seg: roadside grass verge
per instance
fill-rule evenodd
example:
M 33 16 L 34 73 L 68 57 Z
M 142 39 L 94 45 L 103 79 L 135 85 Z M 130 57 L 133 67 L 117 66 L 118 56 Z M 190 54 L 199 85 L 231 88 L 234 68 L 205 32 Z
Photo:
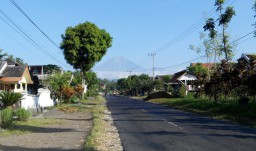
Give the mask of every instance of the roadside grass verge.
M 103 120 L 104 112 L 106 109 L 105 102 L 107 101 L 102 96 L 98 96 L 93 100 L 84 100 L 83 103 L 86 104 L 90 104 L 92 105 L 90 109 L 93 117 L 93 126 L 89 135 L 86 140 L 84 147 L 84 150 L 87 151 L 93 151 L 98 150 L 98 146 L 99 147 L 101 142 L 99 138 L 100 138 L 104 137 L 105 129 L 106 122 Z M 105 139 L 107 139 L 106 137 Z
M 64 122 L 60 119 L 44 118 L 32 118 L 27 121 L 18 121 L 14 122 L 14 124 L 11 128 L 5 129 L 0 131 L 0 137 L 4 137 L 12 135 L 18 135 L 25 134 L 33 132 L 42 127 L 49 125 L 57 124 L 61 124 Z
M 166 106 L 170 106 L 175 108 L 178 109 L 187 111 L 206 115 L 211 116 L 218 119 L 224 119 L 233 121 L 242 124 L 254 127 L 256 127 L 256 104 L 255 102 L 251 102 L 250 101 L 248 105 L 241 105 L 236 101 L 225 101 L 215 102 L 204 99 L 199 99 L 193 98 L 187 97 L 189 98 L 167 98 L 153 99 L 148 101 L 151 102 L 159 104 Z

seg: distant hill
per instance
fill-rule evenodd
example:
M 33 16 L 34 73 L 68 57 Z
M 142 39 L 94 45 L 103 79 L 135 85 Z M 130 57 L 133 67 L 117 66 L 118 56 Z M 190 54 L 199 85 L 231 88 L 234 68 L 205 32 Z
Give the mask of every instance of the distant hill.
M 123 57 L 116 57 L 112 58 L 102 63 L 94 68 L 94 71 L 109 71 L 122 72 L 126 72 L 130 70 L 136 72 L 144 72 L 146 69 L 134 63 Z
M 149 76 L 152 76 L 152 72 L 148 72 L 150 71 L 130 61 L 124 57 L 114 57 L 96 66 L 93 70 L 97 75 L 98 78 L 103 79 L 113 80 L 117 80 L 121 78 L 127 78 L 130 74 L 135 75 L 140 75 L 144 73 L 149 73 Z M 155 71 L 155 75 L 162 75 L 164 74 L 158 71 Z M 129 72 L 130 70 L 131 72 L 131 73 Z

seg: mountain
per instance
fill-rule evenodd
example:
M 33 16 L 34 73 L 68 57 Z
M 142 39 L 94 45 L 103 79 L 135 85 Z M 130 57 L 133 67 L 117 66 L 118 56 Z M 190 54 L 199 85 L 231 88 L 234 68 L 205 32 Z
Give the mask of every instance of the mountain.
M 126 78 L 131 74 L 135 75 L 133 74 L 139 75 L 145 72 L 146 70 L 146 69 L 134 63 L 123 57 L 114 57 L 102 63 L 94 68 L 93 70 L 97 75 L 97 77 L 103 79 L 116 80 L 122 78 Z M 131 72 L 131 73 L 129 72 L 130 70 Z
M 152 70 L 148 70 L 134 63 L 123 57 L 114 57 L 102 63 L 94 68 L 93 70 L 97 75 L 98 78 L 103 79 L 113 80 L 117 80 L 121 78 L 127 78 L 130 74 L 132 75 L 136 75 L 147 74 L 152 77 Z M 155 71 L 155 76 L 158 75 L 165 75 L 165 73 L 157 71 Z
M 146 69 L 134 63 L 123 57 L 115 57 L 113 58 L 112 58 L 95 67 L 94 70 L 95 71 L 109 71 L 122 72 L 120 71 L 125 72 L 131 71 L 138 72 L 144 72 Z

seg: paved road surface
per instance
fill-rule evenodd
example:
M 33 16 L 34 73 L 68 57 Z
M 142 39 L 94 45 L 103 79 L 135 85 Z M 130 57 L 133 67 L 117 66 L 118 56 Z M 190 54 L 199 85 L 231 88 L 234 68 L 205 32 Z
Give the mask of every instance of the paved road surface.
M 217 120 L 195 114 L 177 110 L 146 102 L 130 99 L 131 98 L 121 97 L 107 96 L 107 104 L 109 109 L 112 113 L 113 120 L 115 125 L 118 129 L 122 144 L 125 151 L 152 151 L 150 150 L 159 151 L 187 151 L 185 150 L 194 151 L 248 151 L 256 151 L 256 129 L 252 129 L 236 125 L 229 122 Z

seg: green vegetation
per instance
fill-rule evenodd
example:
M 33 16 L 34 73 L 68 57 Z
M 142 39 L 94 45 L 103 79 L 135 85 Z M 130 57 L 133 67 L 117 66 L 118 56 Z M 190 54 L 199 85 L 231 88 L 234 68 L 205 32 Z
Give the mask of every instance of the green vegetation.
M 0 92 L 0 102 L 4 103 L 3 104 L 2 108 L 6 108 L 13 105 L 18 102 L 22 99 L 22 94 L 13 92 L 8 92 L 2 91 L 4 92 Z
M 37 130 L 38 128 L 43 127 L 48 125 L 59 124 L 63 124 L 63 121 L 61 119 L 43 118 L 32 118 L 34 119 L 30 119 L 27 121 L 20 121 L 14 122 L 13 126 L 6 129 L 5 130 L 0 132 L 0 137 L 4 137 L 12 135 L 19 135 L 23 134 L 30 133 Z
M 239 101 L 220 101 L 218 102 L 210 101 L 206 99 L 198 99 L 191 97 L 188 97 L 184 98 L 165 98 L 153 99 L 149 101 L 152 102 L 163 105 L 168 106 L 174 107 L 178 109 L 189 111 L 193 112 L 207 115 L 212 116 L 216 118 L 231 120 L 239 123 L 248 125 L 256 127 L 256 117 L 255 119 L 256 111 L 256 102 L 254 102 L 250 101 L 248 105 L 242 106 L 237 102 Z
M 102 97 L 97 96 L 94 100 L 85 100 L 84 103 L 89 104 L 95 104 L 91 107 L 91 111 L 93 115 L 93 127 L 88 137 L 87 138 L 84 148 L 85 151 L 93 151 L 97 150 L 97 147 L 101 142 L 99 138 L 103 137 L 105 132 L 105 128 L 106 123 L 103 119 L 104 112 L 106 108 L 105 105 L 105 99 Z
M 147 96 L 144 100 L 148 100 L 160 98 L 169 98 L 173 97 L 169 94 L 165 92 L 161 91 L 160 92 L 156 92 L 151 94 Z
M 81 76 L 82 80 L 82 86 L 85 84 L 86 72 L 89 72 L 97 62 L 101 60 L 101 58 L 106 54 L 108 47 L 109 49 L 112 45 L 112 38 L 109 33 L 104 30 L 105 29 L 100 29 L 94 24 L 90 22 L 86 22 L 77 25 L 74 27 L 68 27 L 65 32 L 66 33 L 62 35 L 62 42 L 60 48 L 63 49 L 63 53 L 65 58 L 67 62 L 68 63 L 76 69 L 80 69 Z M 82 98 L 84 97 L 83 95 Z
M 11 108 L 7 108 L 5 109 L 0 111 L 0 120 L 1 124 L 0 122 L 0 127 L 4 128 L 8 128 L 12 126 L 13 124 L 13 110 Z
M 32 113 L 30 111 L 23 108 L 20 108 L 16 110 L 15 113 L 19 121 L 27 121 L 32 115 Z

